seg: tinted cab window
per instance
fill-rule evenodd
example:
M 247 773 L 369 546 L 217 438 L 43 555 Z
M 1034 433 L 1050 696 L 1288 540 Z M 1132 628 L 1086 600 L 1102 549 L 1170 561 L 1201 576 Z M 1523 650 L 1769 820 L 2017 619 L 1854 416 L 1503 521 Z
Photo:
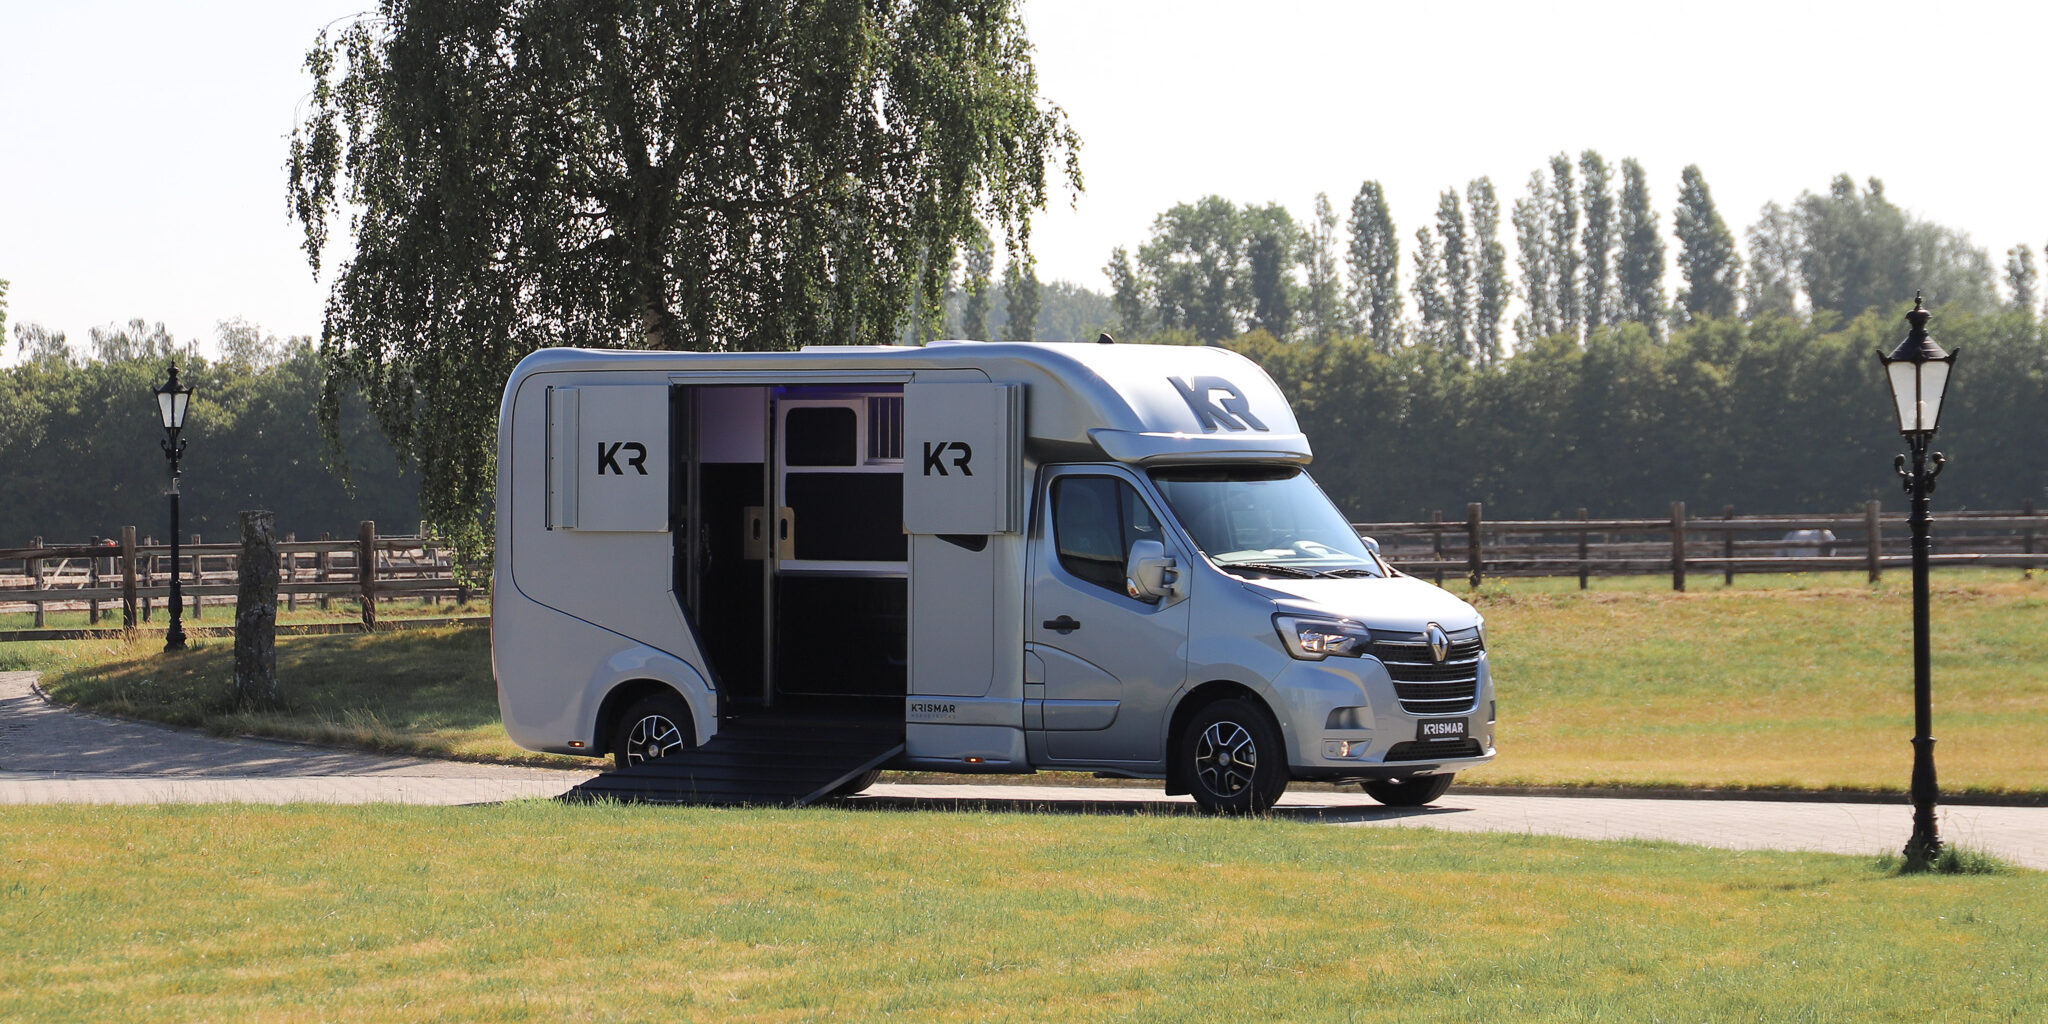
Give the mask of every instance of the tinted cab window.
M 1125 566 L 1131 544 L 1138 539 L 1161 539 L 1158 523 L 1135 488 L 1120 478 L 1104 476 L 1065 476 L 1055 481 L 1052 494 L 1054 535 L 1060 564 L 1071 575 L 1121 594 L 1125 592 Z

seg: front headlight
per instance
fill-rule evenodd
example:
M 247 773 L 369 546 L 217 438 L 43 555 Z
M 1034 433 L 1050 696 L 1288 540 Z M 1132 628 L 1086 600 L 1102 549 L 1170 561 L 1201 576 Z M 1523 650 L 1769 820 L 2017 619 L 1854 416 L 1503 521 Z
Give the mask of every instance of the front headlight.
M 1303 660 L 1321 660 L 1332 655 L 1352 657 L 1362 656 L 1371 643 L 1371 634 L 1365 626 L 1347 620 L 1285 615 L 1276 615 L 1273 621 L 1286 649 L 1293 657 Z

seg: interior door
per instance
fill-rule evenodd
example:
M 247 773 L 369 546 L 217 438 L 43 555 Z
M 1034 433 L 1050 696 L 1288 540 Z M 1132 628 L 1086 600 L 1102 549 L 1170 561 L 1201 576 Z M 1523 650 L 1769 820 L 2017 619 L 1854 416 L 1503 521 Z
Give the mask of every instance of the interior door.
M 1184 593 L 1150 603 L 1127 596 L 1124 566 L 1132 541 L 1155 538 L 1184 566 L 1187 555 L 1167 532 L 1134 475 L 1118 466 L 1068 467 L 1051 475 L 1042 494 L 1038 527 L 1032 538 L 1032 602 L 1027 622 L 1027 659 L 1043 682 L 1026 681 L 1027 721 L 1041 728 L 1048 758 L 1058 760 L 1150 763 L 1164 761 L 1164 715 L 1185 679 L 1189 606 Z

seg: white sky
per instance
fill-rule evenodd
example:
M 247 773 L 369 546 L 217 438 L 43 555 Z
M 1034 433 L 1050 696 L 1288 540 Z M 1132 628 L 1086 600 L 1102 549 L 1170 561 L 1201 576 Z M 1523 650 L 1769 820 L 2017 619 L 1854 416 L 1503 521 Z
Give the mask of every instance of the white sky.
M 1893 200 L 1920 216 L 1966 231 L 2000 263 L 2008 246 L 2048 244 L 2048 136 L 2041 129 L 2048 88 L 2040 57 L 2048 5 L 2011 3 L 1284 3 L 1025 0 L 1044 95 L 1066 108 L 1082 136 L 1086 189 L 1073 210 L 1061 194 L 1033 230 L 1042 276 L 1105 289 L 1101 268 L 1114 245 L 1139 245 L 1159 211 L 1213 192 L 1237 202 L 1280 202 L 1305 219 L 1317 192 L 1327 192 L 1342 218 L 1363 179 L 1384 183 L 1407 250 L 1415 229 L 1432 222 L 1437 193 L 1483 174 L 1493 177 L 1505 210 L 1551 153 L 1596 148 L 1613 164 L 1633 155 L 1649 172 L 1666 236 L 1681 167 L 1698 162 L 1738 237 L 1763 203 L 1823 189 L 1835 173 L 1882 177 Z M 88 327 L 140 317 L 164 321 L 179 338 L 212 338 L 214 322 L 239 315 L 281 335 L 317 332 L 328 281 L 313 281 L 285 211 L 283 167 L 288 135 L 307 87 L 300 61 L 319 28 L 369 6 L 364 0 L 205 0 L 195 3 L 0 0 L 0 278 L 10 279 L 9 320 L 57 327 L 82 346 Z

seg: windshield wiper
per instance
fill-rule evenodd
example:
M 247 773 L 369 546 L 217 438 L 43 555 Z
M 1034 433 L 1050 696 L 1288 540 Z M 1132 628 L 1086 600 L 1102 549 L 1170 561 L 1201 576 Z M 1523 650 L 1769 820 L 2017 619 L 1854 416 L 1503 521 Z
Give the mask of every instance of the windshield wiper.
M 1248 569 L 1305 578 L 1319 578 L 1330 574 L 1322 571 L 1293 566 L 1270 563 L 1248 562 L 1219 563 L 1218 565 L 1226 570 Z
M 1324 575 L 1336 577 L 1358 577 L 1381 578 L 1382 574 L 1372 569 L 1361 567 L 1351 567 L 1340 569 L 1328 570 Z

